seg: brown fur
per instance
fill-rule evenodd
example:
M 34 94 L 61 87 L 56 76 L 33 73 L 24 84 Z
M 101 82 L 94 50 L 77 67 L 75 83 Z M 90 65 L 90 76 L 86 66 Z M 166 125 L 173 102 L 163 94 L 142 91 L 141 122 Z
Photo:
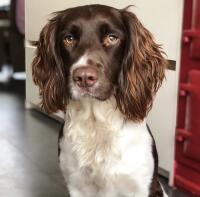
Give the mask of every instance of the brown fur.
M 122 13 L 128 36 L 123 63 L 122 70 L 120 74 L 118 90 L 116 96 L 119 108 L 124 115 L 129 119 L 136 121 L 143 120 L 146 116 L 149 110 L 151 109 L 154 96 L 158 89 L 161 85 L 164 78 L 164 74 L 166 66 L 166 61 L 162 55 L 163 53 L 160 46 L 154 42 L 152 34 L 143 26 L 134 14 L 125 10 L 122 10 Z
M 67 94 L 66 87 L 66 80 L 64 68 L 63 63 L 61 56 L 59 47 L 56 46 L 56 34 L 58 27 L 58 21 L 56 16 L 55 18 L 48 22 L 45 27 L 41 30 L 39 41 L 36 45 L 37 45 L 36 55 L 32 63 L 32 70 L 33 80 L 35 84 L 39 86 L 41 99 L 42 99 L 41 104 L 42 109 L 48 113 L 56 112 L 58 110 L 65 110 L 67 98 Z

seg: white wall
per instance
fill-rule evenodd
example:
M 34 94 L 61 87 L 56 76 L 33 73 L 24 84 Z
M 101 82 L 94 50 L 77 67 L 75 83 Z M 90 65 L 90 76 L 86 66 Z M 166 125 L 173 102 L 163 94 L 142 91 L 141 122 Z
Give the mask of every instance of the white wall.
M 10 5 L 10 0 L 1 0 L 0 2 L 0 6 L 6 6 Z
M 176 71 L 167 71 L 166 79 L 156 98 L 153 108 L 148 117 L 148 121 L 156 140 L 160 159 L 160 167 L 172 173 L 173 165 L 174 137 L 175 133 L 176 113 L 177 87 L 178 81 L 181 33 L 182 20 L 183 0 L 156 0 L 152 1 L 142 0 L 122 0 L 124 1 L 112 0 L 108 1 L 104 0 L 81 0 L 77 1 L 71 0 L 33 0 L 26 0 L 26 40 L 37 40 L 40 31 L 42 27 L 46 22 L 52 12 L 65 9 L 67 8 L 85 4 L 104 4 L 116 7 L 117 8 L 123 8 L 129 5 L 134 5 L 136 6 L 130 9 L 135 12 L 144 25 L 152 32 L 157 42 L 163 45 L 164 51 L 166 52 L 169 59 L 176 61 Z M 27 100 L 35 104 L 38 104 L 38 89 L 33 85 L 31 75 L 31 69 L 30 65 L 33 54 L 34 48 L 27 45 L 26 49 L 27 55 L 26 67 L 28 75 L 27 80 Z

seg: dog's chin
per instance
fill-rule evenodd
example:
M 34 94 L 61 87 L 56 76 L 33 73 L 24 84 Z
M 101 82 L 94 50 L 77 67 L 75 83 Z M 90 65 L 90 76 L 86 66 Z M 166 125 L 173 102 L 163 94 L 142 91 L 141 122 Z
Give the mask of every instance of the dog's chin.
M 95 99 L 100 101 L 104 101 L 108 99 L 113 95 L 113 91 L 110 91 L 110 89 L 106 91 L 107 90 L 101 91 L 103 90 L 98 90 L 98 89 L 94 91 L 87 89 L 83 90 L 82 88 L 81 90 L 73 89 L 71 92 L 71 96 L 73 100 L 81 100 L 86 98 Z

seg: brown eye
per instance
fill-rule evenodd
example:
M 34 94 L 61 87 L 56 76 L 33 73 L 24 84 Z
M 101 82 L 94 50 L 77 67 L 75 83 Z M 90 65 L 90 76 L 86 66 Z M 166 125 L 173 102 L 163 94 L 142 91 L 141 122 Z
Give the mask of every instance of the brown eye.
M 65 46 L 66 44 L 68 47 L 72 47 L 76 44 L 76 40 L 74 36 L 72 35 L 67 35 L 64 39 Z
M 108 36 L 107 34 L 103 40 L 103 45 L 106 47 L 113 45 L 116 45 L 114 44 L 118 43 L 119 39 L 116 35 L 112 34 L 108 34 Z

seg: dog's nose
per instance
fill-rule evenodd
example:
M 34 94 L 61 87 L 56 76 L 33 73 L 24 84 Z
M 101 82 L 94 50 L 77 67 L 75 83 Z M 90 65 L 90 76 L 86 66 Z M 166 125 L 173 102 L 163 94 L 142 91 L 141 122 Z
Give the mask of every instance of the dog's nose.
M 73 81 L 80 87 L 91 87 L 97 82 L 98 78 L 98 70 L 95 68 L 87 66 L 83 67 L 76 68 L 73 72 Z

